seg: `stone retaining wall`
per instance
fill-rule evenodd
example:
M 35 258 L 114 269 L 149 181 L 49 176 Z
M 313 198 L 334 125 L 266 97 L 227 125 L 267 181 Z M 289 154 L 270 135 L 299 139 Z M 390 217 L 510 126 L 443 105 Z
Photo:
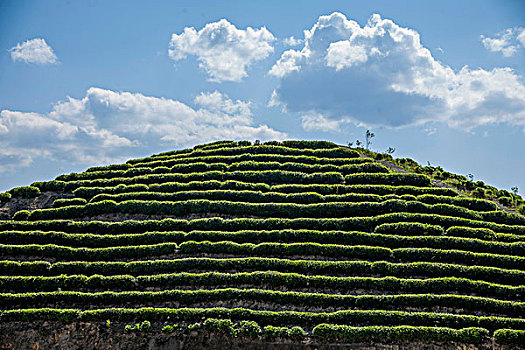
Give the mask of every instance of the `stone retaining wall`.
M 0 322 L 0 349 L 40 350 L 55 349 L 128 349 L 155 350 L 190 349 L 199 350 L 210 349 L 239 350 L 243 349 L 264 350 L 296 350 L 300 349 L 313 350 L 355 349 L 372 350 L 477 350 L 500 349 L 504 348 L 492 344 L 474 345 L 454 343 L 441 344 L 423 343 L 397 344 L 369 344 L 365 343 L 343 344 L 320 343 L 310 338 L 295 342 L 290 339 L 280 339 L 267 341 L 260 338 L 230 337 L 220 334 L 208 333 L 204 330 L 188 331 L 183 334 L 163 334 L 161 329 L 165 323 L 153 323 L 150 331 L 124 333 L 125 323 L 112 323 L 108 326 L 105 322 L 77 322 L 66 324 L 59 322 L 36 321 L 32 322 Z

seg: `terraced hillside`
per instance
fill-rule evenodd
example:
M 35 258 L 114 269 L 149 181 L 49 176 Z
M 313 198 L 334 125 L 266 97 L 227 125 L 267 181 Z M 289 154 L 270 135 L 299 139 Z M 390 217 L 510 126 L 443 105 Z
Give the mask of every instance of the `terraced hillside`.
M 361 152 L 326 142 L 287 141 L 256 144 L 224 141 L 156 155 L 106 167 L 97 167 L 1 194 L 0 223 L 0 349 L 86 348 L 250 348 L 257 349 L 388 348 L 427 349 L 523 348 L 525 337 L 525 217 L 502 209 L 492 201 L 469 197 L 422 174 L 394 172 L 395 166 L 364 156 Z

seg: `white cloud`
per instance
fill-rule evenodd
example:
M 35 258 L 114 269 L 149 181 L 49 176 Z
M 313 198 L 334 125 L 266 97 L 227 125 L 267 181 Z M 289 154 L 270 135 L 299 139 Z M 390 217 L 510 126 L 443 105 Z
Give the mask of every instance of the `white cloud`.
M 138 93 L 120 92 L 96 88 L 90 88 L 82 99 L 69 98 L 56 104 L 50 112 L 45 114 L 4 110 L 0 111 L 0 158 L 2 165 L 0 172 L 5 171 L 10 168 L 28 166 L 36 158 L 87 165 L 101 164 L 130 158 L 139 148 L 141 154 L 153 153 L 172 147 L 179 147 L 221 139 L 283 139 L 287 135 L 264 125 L 255 125 L 251 116 L 250 103 L 238 100 L 234 101 L 219 92 L 201 93 L 194 101 L 198 108 L 193 108 L 176 100 L 146 96 Z
M 421 44 L 419 34 L 412 29 L 400 27 L 392 21 L 374 14 L 365 26 L 361 27 L 357 22 L 347 19 L 342 13 L 334 13 L 328 16 L 321 16 L 313 27 L 305 32 L 304 46 L 299 50 L 286 50 L 268 73 L 281 79 L 269 103 L 274 106 L 279 104 L 289 112 L 307 114 L 318 113 L 328 120 L 339 120 L 350 117 L 356 124 L 369 126 L 380 125 L 394 127 L 423 124 L 430 122 L 443 122 L 452 127 L 470 130 L 484 124 L 507 123 L 525 128 L 525 88 L 522 77 L 509 68 L 497 68 L 490 70 L 463 68 L 458 72 L 434 59 L 430 51 Z M 302 124 L 308 127 L 311 123 Z
M 290 46 L 297 46 L 303 43 L 303 40 L 299 39 L 297 39 L 293 36 L 292 36 L 285 38 L 283 41 L 284 44 Z
M 209 23 L 198 32 L 192 27 L 186 27 L 182 34 L 173 34 L 169 46 L 169 57 L 175 61 L 183 60 L 189 55 L 195 55 L 199 62 L 199 67 L 205 70 L 209 76 L 209 80 L 215 82 L 231 81 L 238 82 L 247 76 L 247 69 L 255 62 L 265 59 L 274 49 L 271 43 L 276 39 L 265 27 L 254 29 L 249 27 L 245 30 L 237 28 L 227 20 L 223 19 L 217 22 Z
M 250 108 L 251 104 L 250 102 L 245 102 L 240 100 L 234 101 L 225 97 L 224 95 L 217 91 L 211 93 L 202 93 L 194 98 L 194 103 L 210 111 L 217 112 L 222 112 L 231 115 L 235 115 L 239 118 L 244 117 L 244 122 L 248 122 L 251 114 Z
M 525 28 L 519 28 L 518 30 L 518 34 L 516 38 L 519 43 L 524 47 L 525 47 Z
M 492 52 L 501 52 L 504 57 L 510 57 L 514 55 L 520 47 L 525 47 L 525 28 L 509 28 L 498 34 L 492 38 L 483 36 L 483 35 L 480 36 L 483 44 L 486 49 Z
M 267 104 L 267 107 L 275 107 L 283 104 L 278 100 L 278 96 L 276 90 L 273 90 L 269 100 Z M 285 106 L 283 106 L 283 109 L 285 109 Z
M 15 46 L 8 50 L 10 52 L 13 62 L 20 61 L 27 63 L 33 63 L 42 65 L 49 64 L 53 64 L 57 63 L 57 58 L 52 49 L 43 38 L 36 38 L 34 39 L 28 40 L 22 43 L 19 43 Z
M 326 65 L 329 67 L 334 67 L 338 70 L 352 66 L 352 65 L 366 62 L 368 58 L 367 52 L 365 47 L 357 45 L 351 45 L 349 41 L 337 41 L 339 42 L 331 43 L 327 50 L 326 57 Z
M 303 129 L 307 131 L 320 130 L 325 132 L 330 131 L 334 132 L 340 130 L 340 124 L 349 121 L 344 119 L 338 120 L 333 120 L 327 118 L 321 114 L 315 113 L 309 113 L 301 116 L 301 120 Z
M 268 74 L 278 77 L 282 78 L 289 73 L 295 71 L 299 71 L 302 63 L 306 58 L 308 54 L 300 52 L 293 50 L 287 50 L 282 54 L 280 59 L 274 64 Z

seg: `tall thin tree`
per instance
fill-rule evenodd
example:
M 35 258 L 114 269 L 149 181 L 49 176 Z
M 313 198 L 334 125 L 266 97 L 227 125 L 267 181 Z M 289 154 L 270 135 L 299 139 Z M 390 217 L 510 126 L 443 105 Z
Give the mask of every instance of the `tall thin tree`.
M 371 140 L 375 135 L 374 133 L 367 129 L 365 137 L 366 139 L 365 144 L 367 151 L 372 143 Z

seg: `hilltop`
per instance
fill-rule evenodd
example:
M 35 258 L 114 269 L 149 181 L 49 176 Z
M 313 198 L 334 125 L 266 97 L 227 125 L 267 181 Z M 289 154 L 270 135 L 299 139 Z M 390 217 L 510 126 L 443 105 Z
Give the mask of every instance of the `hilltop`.
M 434 167 L 359 148 L 351 148 L 324 141 L 247 142 L 221 141 L 69 174 L 0 193 L 0 347 L 4 349 L 46 348 L 196 349 L 205 348 L 300 349 L 371 348 L 378 349 L 501 349 L 522 348 L 525 343 L 525 212 L 523 199 L 517 194 Z

